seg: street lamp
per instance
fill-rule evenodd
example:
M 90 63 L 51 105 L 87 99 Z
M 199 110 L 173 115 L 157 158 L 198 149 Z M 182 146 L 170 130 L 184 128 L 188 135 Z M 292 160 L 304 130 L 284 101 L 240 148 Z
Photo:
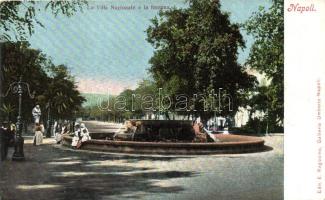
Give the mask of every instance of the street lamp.
M 22 122 L 22 95 L 24 92 L 24 90 L 27 90 L 27 93 L 31 99 L 35 96 L 30 93 L 29 84 L 25 82 L 22 81 L 22 76 L 20 76 L 19 81 L 14 82 L 10 84 L 8 90 L 4 96 L 5 97 L 9 94 L 10 90 L 13 94 L 18 94 L 19 101 L 18 114 L 16 126 L 17 128 L 16 130 L 17 132 L 15 140 L 15 150 L 12 159 L 14 161 L 21 161 L 25 159 L 24 154 L 23 147 L 24 143 L 24 139 L 22 136 L 23 123 Z

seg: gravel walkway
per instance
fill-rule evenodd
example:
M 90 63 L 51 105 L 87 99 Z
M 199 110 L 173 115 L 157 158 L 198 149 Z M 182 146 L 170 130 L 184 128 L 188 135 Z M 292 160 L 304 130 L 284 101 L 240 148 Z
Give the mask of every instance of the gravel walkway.
M 45 144 L 36 147 L 31 145 L 31 139 L 26 139 L 25 150 L 26 162 L 14 162 L 9 159 L 0 164 L 0 200 L 39 200 L 50 199 L 71 200 L 132 199 L 203 199 L 234 200 L 283 200 L 283 136 L 264 137 L 266 144 L 274 149 L 270 151 L 250 154 L 197 156 L 163 156 L 114 154 L 83 151 L 76 151 L 64 148 L 53 143 L 53 139 L 46 139 Z M 12 148 L 8 154 L 12 155 Z

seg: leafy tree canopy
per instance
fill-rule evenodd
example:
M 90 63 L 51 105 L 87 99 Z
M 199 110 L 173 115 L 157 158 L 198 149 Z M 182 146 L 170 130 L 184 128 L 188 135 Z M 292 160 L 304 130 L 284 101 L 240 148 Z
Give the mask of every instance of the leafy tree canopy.
M 182 9 L 174 9 L 158 13 L 160 15 L 152 19 L 151 24 L 147 30 L 147 41 L 152 44 L 155 49 L 154 55 L 150 60 L 151 67 L 149 70 L 157 84 L 157 86 L 163 88 L 165 93 L 170 95 L 185 94 L 191 96 L 194 94 L 203 94 L 207 96 L 213 89 L 216 93 L 220 87 L 232 97 L 233 111 L 224 109 L 222 115 L 234 114 L 238 106 L 243 103 L 243 94 L 254 85 L 255 78 L 247 74 L 237 61 L 238 48 L 244 48 L 244 42 L 241 34 L 239 30 L 239 25 L 230 22 L 228 13 L 221 11 L 219 0 L 189 0 L 189 7 Z M 196 113 L 204 117 L 212 116 L 212 112 L 200 112 Z M 196 108 L 202 111 L 203 103 L 197 103 Z
M 84 100 L 81 96 L 71 75 L 68 71 L 66 66 L 62 65 L 56 66 L 39 50 L 31 49 L 27 42 L 6 42 L 2 44 L 1 59 L 2 66 L 1 70 L 1 74 L 3 74 L 2 91 L 6 96 L 3 100 L 2 111 L 5 110 L 7 114 L 11 114 L 11 116 L 17 116 L 18 108 L 18 96 L 10 92 L 6 93 L 8 90 L 11 83 L 18 81 L 20 76 L 22 76 L 24 82 L 29 83 L 30 92 L 35 93 L 35 99 L 30 99 L 24 92 L 23 101 L 23 118 L 28 120 L 31 119 L 31 111 L 36 103 L 40 104 L 43 111 L 43 117 L 46 117 L 45 111 L 50 107 L 51 109 L 51 115 L 55 118 L 61 118 L 65 119 L 73 117 L 74 112 L 78 110 Z M 15 121 L 15 117 L 9 120 Z
M 14 36 L 16 40 L 26 40 L 27 36 L 33 34 L 35 25 L 39 25 L 43 27 L 43 25 L 37 18 L 37 12 L 41 11 L 41 9 L 50 10 L 56 16 L 60 14 L 68 16 L 72 16 L 77 10 L 82 10 L 83 5 L 87 4 L 85 0 L 59 1 L 54 0 L 46 2 L 26 1 L 6 1 L 0 2 L 0 19 L 1 40 L 9 41 L 13 39 Z
M 258 96 L 253 98 L 253 108 L 266 112 L 268 120 L 274 125 L 283 123 L 284 101 L 284 34 L 284 4 L 283 0 L 273 0 L 272 6 L 267 10 L 262 7 L 260 8 L 259 12 L 254 13 L 244 26 L 248 33 L 254 36 L 255 41 L 252 47 L 246 64 L 251 67 L 266 75 L 266 78 L 271 79 L 271 83 L 268 87 L 263 86 L 259 90 Z

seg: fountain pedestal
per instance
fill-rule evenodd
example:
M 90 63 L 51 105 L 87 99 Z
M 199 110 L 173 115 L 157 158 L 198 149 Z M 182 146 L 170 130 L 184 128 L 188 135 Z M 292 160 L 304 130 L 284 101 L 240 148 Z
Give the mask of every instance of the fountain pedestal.
M 141 141 L 146 141 L 150 142 L 155 141 L 178 141 L 189 142 L 193 141 L 195 137 L 195 133 L 193 129 L 191 121 L 177 120 L 129 120 L 126 124 L 126 130 L 119 133 L 113 137 L 118 140 Z

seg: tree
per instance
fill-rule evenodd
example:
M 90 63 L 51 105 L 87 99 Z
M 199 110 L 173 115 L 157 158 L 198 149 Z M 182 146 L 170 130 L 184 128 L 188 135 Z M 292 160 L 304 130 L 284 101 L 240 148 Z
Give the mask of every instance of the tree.
M 66 66 L 62 65 L 56 66 L 39 50 L 30 49 L 28 42 L 5 42 L 3 45 L 3 51 L 1 51 L 1 59 L 4 80 L 2 85 L 3 89 L 3 93 L 7 91 L 11 83 L 18 81 L 19 77 L 23 76 L 23 81 L 29 84 L 30 92 L 34 92 L 36 98 L 32 99 L 28 98 L 25 93 L 23 96 L 23 102 L 22 111 L 23 119 L 27 120 L 31 120 L 31 111 L 35 104 L 40 104 L 43 112 L 42 119 L 46 118 L 46 105 L 50 102 L 52 110 L 51 112 L 54 118 L 61 119 L 71 118 L 73 116 L 74 112 L 78 110 L 84 100 L 77 89 L 73 78 L 68 71 Z M 16 95 L 9 92 L 5 98 L 3 99 L 4 105 L 12 105 L 11 107 L 18 108 L 18 99 Z M 17 115 L 18 109 L 10 110 L 16 117 Z
M 112 105 L 114 105 L 117 101 L 124 102 L 125 102 L 125 109 L 119 109 L 118 106 L 112 106 L 114 107 L 112 111 L 119 115 L 120 116 L 126 119 L 136 118 L 139 119 L 148 113 L 149 114 L 155 112 L 154 110 L 157 110 L 157 100 L 158 102 L 157 96 L 158 90 L 156 87 L 155 83 L 153 81 L 144 79 L 138 83 L 138 87 L 137 88 L 133 90 L 129 89 L 126 89 L 122 92 L 115 98 L 111 104 Z
M 143 117 L 147 114 L 158 113 L 157 109 L 158 101 L 158 89 L 154 81 L 150 79 L 144 79 L 139 82 L 137 88 L 133 90 L 131 89 L 126 89 L 122 91 L 119 95 L 115 96 L 111 96 L 107 99 L 100 102 L 100 106 L 97 105 L 93 106 L 87 106 L 81 110 L 80 115 L 86 118 L 95 119 L 114 121 L 118 121 L 122 119 L 139 119 Z
M 4 1 L 0 3 L 0 30 L 2 31 L 0 39 L 8 41 L 12 40 L 12 36 L 14 36 L 16 40 L 25 40 L 27 36 L 33 34 L 35 25 L 37 24 L 43 27 L 41 23 L 37 18 L 37 12 L 41 11 L 43 5 L 45 10 L 50 9 L 52 13 L 56 16 L 60 14 L 64 15 L 69 16 L 73 15 L 78 9 L 82 10 L 82 6 L 87 4 L 85 0 L 61 1 L 54 1 L 43 2 L 27 1 Z
M 37 100 L 46 90 L 48 81 L 48 77 L 44 69 L 48 62 L 46 56 L 40 51 L 29 48 L 29 44 L 26 42 L 5 42 L 2 46 L 1 56 L 2 72 L 3 73 L 2 92 L 5 93 L 7 92 L 11 83 L 18 81 L 20 76 L 23 76 L 23 81 L 28 83 L 30 87 L 30 92 L 34 92 Z M 24 119 L 31 119 L 31 110 L 35 104 L 35 100 L 30 99 L 24 92 L 23 99 L 22 114 Z M 14 107 L 18 108 L 18 100 L 17 96 L 9 92 L 7 96 L 3 99 L 3 103 L 7 105 L 11 103 Z M 16 109 L 13 115 L 17 116 L 18 110 Z
M 254 36 L 255 40 L 250 52 L 249 57 L 246 63 L 247 65 L 265 75 L 269 79 L 271 80 L 271 84 L 267 86 L 262 86 L 259 90 L 256 97 L 252 98 L 252 103 L 260 110 L 265 112 L 267 116 L 267 121 L 273 126 L 283 125 L 284 105 L 284 37 L 284 5 L 283 0 L 273 0 L 272 6 L 267 10 L 261 6 L 260 11 L 253 14 L 244 26 L 248 33 Z M 261 99 L 265 99 L 262 102 Z
M 173 9 L 159 13 L 159 17 L 156 17 L 151 20 L 151 24 L 147 30 L 147 41 L 152 44 L 155 49 L 154 55 L 149 61 L 151 65 L 149 70 L 157 84 L 157 86 L 163 88 L 164 92 L 172 97 L 178 94 L 185 94 L 191 97 L 195 94 L 202 94 L 207 97 L 212 91 L 217 92 L 220 87 L 232 97 L 233 110 L 225 109 L 219 113 L 223 115 L 234 115 L 239 105 L 243 104 L 243 97 L 248 89 L 254 86 L 255 78 L 247 74 L 242 66 L 237 63 L 238 48 L 244 48 L 244 42 L 239 30 L 239 25 L 230 23 L 229 14 L 220 10 L 220 2 L 217 0 L 189 0 L 189 7 L 184 9 Z M 208 119 L 213 113 L 211 108 L 208 113 L 204 111 L 202 101 L 194 103 L 198 116 Z
M 49 69 L 50 71 L 49 84 L 47 89 L 44 93 L 45 99 L 48 104 L 48 108 L 51 112 L 51 116 L 55 119 L 70 119 L 74 117 L 75 112 L 79 111 L 81 105 L 85 100 L 77 89 L 74 79 L 69 73 L 66 66 L 62 65 L 56 66 L 52 65 Z
M 4 103 L 0 109 L 4 114 L 5 112 L 5 119 L 8 121 L 13 121 L 11 114 L 15 111 L 15 109 L 10 103 L 6 105 L 6 103 L 5 105 Z

